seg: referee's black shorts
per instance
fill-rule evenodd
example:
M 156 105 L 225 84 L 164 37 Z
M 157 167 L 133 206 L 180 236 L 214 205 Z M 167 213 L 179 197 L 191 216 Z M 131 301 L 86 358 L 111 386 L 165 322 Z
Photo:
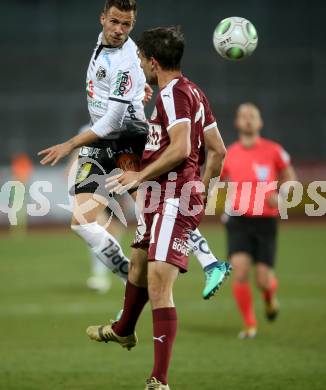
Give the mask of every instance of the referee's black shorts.
M 240 252 L 247 252 L 252 258 L 254 263 L 263 263 L 273 268 L 275 261 L 277 233 L 277 218 L 273 217 L 256 217 L 234 216 L 230 216 L 226 225 L 227 233 L 228 255 L 229 259 L 234 254 Z

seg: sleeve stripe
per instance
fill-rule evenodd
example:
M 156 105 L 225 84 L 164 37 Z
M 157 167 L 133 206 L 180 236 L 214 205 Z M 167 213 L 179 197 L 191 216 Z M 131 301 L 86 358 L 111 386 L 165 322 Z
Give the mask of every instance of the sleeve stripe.
M 215 122 L 214 122 L 209 125 L 205 127 L 204 127 L 203 131 L 205 132 L 213 128 L 217 127 L 217 123 Z
M 192 119 L 186 118 L 182 118 L 177 120 L 176 120 L 167 127 L 167 131 L 168 131 L 174 126 L 180 123 L 185 122 L 189 122 L 190 124 L 191 120 Z
M 161 91 L 161 97 L 164 109 L 168 118 L 168 121 L 169 125 L 175 121 L 176 119 L 175 103 L 174 101 L 173 88 L 175 84 L 179 81 L 177 78 L 176 80 L 172 80 L 168 86 Z
M 127 105 L 131 104 L 131 101 L 128 101 L 116 98 L 110 97 L 109 96 L 109 100 L 118 102 L 126 104 L 129 104 Z

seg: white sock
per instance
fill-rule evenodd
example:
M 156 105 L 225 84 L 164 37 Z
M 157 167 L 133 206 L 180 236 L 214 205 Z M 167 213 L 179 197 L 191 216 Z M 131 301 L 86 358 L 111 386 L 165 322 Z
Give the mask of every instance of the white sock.
M 108 274 L 109 270 L 107 266 L 98 258 L 92 250 L 90 247 L 89 252 L 89 253 L 91 261 L 91 270 L 93 274 L 93 275 L 97 275 L 104 276 Z
M 77 233 L 82 238 L 86 241 L 94 255 L 114 273 L 122 279 L 126 283 L 128 277 L 129 259 L 124 255 L 120 245 L 117 240 L 100 225 L 96 222 L 82 225 L 72 225 L 71 229 Z
M 203 237 L 198 229 L 196 229 L 191 233 L 189 238 L 188 243 L 193 253 L 196 257 L 203 269 L 209 265 L 213 263 L 218 261 L 218 260 L 214 255 L 210 249 L 206 239 Z

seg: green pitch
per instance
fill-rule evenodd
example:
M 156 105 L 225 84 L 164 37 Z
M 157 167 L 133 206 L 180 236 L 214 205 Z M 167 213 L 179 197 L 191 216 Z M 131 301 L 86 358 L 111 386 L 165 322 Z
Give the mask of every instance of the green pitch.
M 152 357 L 151 313 L 148 307 L 143 314 L 138 327 L 140 342 L 135 349 L 129 352 L 114 344 L 101 344 L 89 341 L 84 330 L 90 324 L 96 324 L 113 318 L 122 305 L 123 285 L 115 278 L 112 290 L 106 295 L 98 295 L 84 288 L 89 266 L 86 246 L 69 231 L 60 233 L 33 233 L 24 238 L 5 236 L 0 236 L 0 390 L 85 390 L 142 389 L 146 378 L 150 372 Z M 185 389 L 190 390 L 279 390 L 321 390 L 326 388 L 326 245 L 325 225 L 286 225 L 281 228 L 277 271 L 280 279 L 281 314 L 276 324 L 269 324 L 264 320 L 261 301 L 256 294 L 256 305 L 260 327 L 257 339 L 240 341 L 235 338 L 241 326 L 231 293 L 229 279 L 213 300 L 206 302 L 201 299 L 203 275 L 197 263 L 192 259 L 189 273 L 179 279 L 175 292 L 180 323 L 170 375 L 171 390 Z M 225 254 L 224 231 L 210 226 L 203 229 L 216 253 Z M 126 251 L 132 235 L 131 230 L 124 241 Z

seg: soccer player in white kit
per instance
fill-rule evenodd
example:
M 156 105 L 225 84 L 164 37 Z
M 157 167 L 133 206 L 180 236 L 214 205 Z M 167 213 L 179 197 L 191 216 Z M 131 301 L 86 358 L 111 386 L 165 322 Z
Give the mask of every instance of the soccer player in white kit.
M 75 197 L 75 203 L 71 226 L 72 230 L 86 241 L 96 256 L 123 280 L 127 280 L 129 262 L 116 239 L 97 223 L 97 217 L 109 204 L 108 195 L 104 187 L 104 176 L 117 167 L 127 170 L 137 170 L 147 137 L 147 127 L 143 106 L 145 79 L 137 53 L 137 47 L 129 35 L 135 24 L 137 10 L 135 0 L 107 0 L 100 18 L 103 30 L 100 34 L 87 71 L 87 95 L 88 107 L 91 119 L 90 128 L 84 132 L 63 143 L 41 151 L 38 155 L 44 155 L 41 164 L 51 163 L 53 165 L 79 147 L 80 168 L 76 178 L 76 184 L 72 190 Z M 189 241 L 190 248 L 198 259 L 205 271 L 206 285 L 203 294 L 204 299 L 210 298 L 219 287 L 227 274 L 224 262 L 219 262 L 210 250 L 206 240 L 196 228 Z

